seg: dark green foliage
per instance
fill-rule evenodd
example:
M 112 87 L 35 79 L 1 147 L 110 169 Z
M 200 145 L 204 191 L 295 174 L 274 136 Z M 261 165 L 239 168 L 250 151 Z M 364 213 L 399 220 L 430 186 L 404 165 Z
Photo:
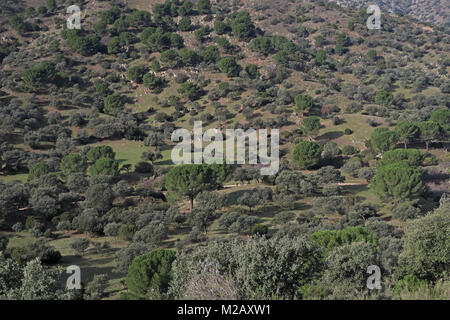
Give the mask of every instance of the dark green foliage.
M 302 168 L 309 168 L 314 166 L 318 164 L 321 158 L 322 148 L 317 143 L 309 141 L 302 141 L 295 146 L 292 157 L 295 163 Z
M 31 166 L 29 170 L 28 180 L 30 181 L 34 179 L 38 178 L 49 173 L 51 171 L 50 170 L 47 164 L 43 161 L 40 161 Z
M 420 130 L 419 127 L 414 124 L 410 122 L 402 122 L 398 124 L 397 125 L 394 130 L 399 140 L 400 141 L 404 143 L 405 150 L 407 148 L 407 144 L 408 144 L 418 138 L 420 134 Z
M 164 79 L 157 76 L 151 73 L 146 73 L 143 78 L 143 82 L 144 86 L 153 90 L 156 92 L 158 92 L 163 89 L 162 88 L 164 85 Z M 158 60 L 153 60 L 156 61 Z
M 419 123 L 418 126 L 420 130 L 420 139 L 425 142 L 427 152 L 429 149 L 429 143 L 440 138 L 442 136 L 443 132 L 442 128 L 437 122 L 429 120 L 430 121 L 424 121 Z
M 36 92 L 40 90 L 47 85 L 54 82 L 57 77 L 55 66 L 52 62 L 46 61 L 48 62 L 43 62 L 35 66 L 26 69 L 22 76 L 22 82 L 23 86 L 27 91 L 32 92 Z
M 240 71 L 240 67 L 237 63 L 235 58 L 233 57 L 224 57 L 218 62 L 218 66 L 221 72 L 225 73 L 230 77 L 236 76 L 239 72 Z
M 103 111 L 106 113 L 114 115 L 115 114 L 116 114 L 122 110 L 125 104 L 125 97 L 117 93 L 113 93 L 115 94 L 108 95 L 104 100 L 104 107 Z
M 135 167 L 135 172 L 140 173 L 145 173 L 151 176 L 154 172 L 154 168 L 153 167 L 150 163 L 146 162 L 138 162 Z
M 302 114 L 307 113 L 312 109 L 314 105 L 314 101 L 312 97 L 308 95 L 297 95 L 295 98 L 296 110 Z
M 401 162 L 395 163 L 378 168 L 375 176 L 372 180 L 371 187 L 381 198 L 406 199 L 411 199 L 423 195 L 426 190 L 426 188 L 422 180 L 422 168 L 410 167 L 407 163 Z
M 187 196 L 191 202 L 191 210 L 193 207 L 193 200 L 198 193 L 205 190 L 214 190 L 217 186 L 217 179 L 216 175 L 210 166 L 193 164 L 194 165 L 179 165 L 172 168 L 166 176 L 166 187 L 169 192 L 179 196 Z
M 100 158 L 93 164 L 92 164 L 89 170 L 90 175 L 105 175 L 116 176 L 119 174 L 118 163 L 117 161 L 110 158 Z
M 397 143 L 398 139 L 397 135 L 394 131 L 390 131 L 387 127 L 381 127 L 375 129 L 372 134 L 369 141 L 370 148 L 377 153 L 382 153 L 394 149 Z
M 375 98 L 375 103 L 379 105 L 387 107 L 391 105 L 393 101 L 393 95 L 389 93 L 384 90 L 381 90 L 377 92 Z
M 60 166 L 60 170 L 67 176 L 71 174 L 72 173 L 80 172 L 84 172 L 86 169 L 86 163 L 84 158 L 82 158 L 79 154 L 73 153 L 75 154 L 70 154 L 62 158 Z
M 183 82 L 178 89 L 178 91 L 181 95 L 183 97 L 188 99 L 192 101 L 199 99 L 202 95 L 203 91 L 196 85 L 190 82 Z
M 314 233 L 310 236 L 310 240 L 312 241 L 322 248 L 324 257 L 327 257 L 331 251 L 340 246 L 354 242 L 364 241 L 369 243 L 376 247 L 378 242 L 377 236 L 365 228 L 361 227 L 350 227 L 340 230 L 321 230 Z
M 89 163 L 95 163 L 98 159 L 102 158 L 106 158 L 115 159 L 115 153 L 111 147 L 106 145 L 101 145 L 93 147 L 89 150 L 86 156 Z
M 174 250 L 158 249 L 149 252 L 134 259 L 128 271 L 126 279 L 127 286 L 132 293 L 141 298 L 148 298 L 155 295 L 163 295 L 167 292 L 172 275 L 172 263 L 175 259 L 176 254 Z
M 220 54 L 219 49 L 215 46 L 208 46 L 202 53 L 202 57 L 204 62 L 209 63 L 215 63 L 219 60 L 220 56 Z
M 382 157 L 377 163 L 377 168 L 395 163 L 404 161 L 409 165 L 414 167 L 414 166 L 418 167 L 421 166 L 425 158 L 425 154 L 423 154 L 420 150 L 414 149 L 396 149 L 389 151 L 385 152 Z
M 142 80 L 147 71 L 145 67 L 143 66 L 137 65 L 139 66 L 134 66 L 128 69 L 128 73 L 127 74 L 129 79 L 133 81 L 138 83 L 142 83 Z
M 205 14 L 210 13 L 211 9 L 211 5 L 210 0 L 199 0 L 197 4 L 197 9 L 199 14 Z
M 235 15 L 235 16 L 231 21 L 232 34 L 240 41 L 250 41 L 253 36 L 254 38 L 255 31 L 255 27 L 251 20 L 250 14 L 246 11 L 241 11 Z
M 270 54 L 273 50 L 272 45 L 270 38 L 266 37 L 259 37 L 254 39 L 250 42 L 250 46 L 251 50 L 261 54 L 266 55 Z
M 302 125 L 302 129 L 305 135 L 310 136 L 314 136 L 318 134 L 320 127 L 320 118 L 316 116 L 311 116 L 303 119 Z

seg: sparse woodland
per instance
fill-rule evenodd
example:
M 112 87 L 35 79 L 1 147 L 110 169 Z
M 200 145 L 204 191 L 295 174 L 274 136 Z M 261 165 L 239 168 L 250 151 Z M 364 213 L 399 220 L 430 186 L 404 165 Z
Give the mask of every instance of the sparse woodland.
M 446 25 L 425 23 L 409 17 L 383 14 L 380 30 L 368 30 L 366 9 L 344 8 L 327 1 L 128 0 L 25 0 L 1 2 L 0 9 L 0 299 L 446 299 L 450 299 L 450 78 L 450 34 Z M 233 129 L 280 129 L 280 170 L 273 176 L 262 176 L 258 166 L 219 163 L 173 165 L 171 133 L 178 128 L 192 129 L 195 121 L 202 121 L 204 128 Z M 82 290 L 66 290 L 65 266 L 80 266 Z M 67 29 L 67 7 L 74 4 L 81 8 L 81 29 Z M 373 264 L 381 269 L 381 290 L 367 289 L 367 268 Z

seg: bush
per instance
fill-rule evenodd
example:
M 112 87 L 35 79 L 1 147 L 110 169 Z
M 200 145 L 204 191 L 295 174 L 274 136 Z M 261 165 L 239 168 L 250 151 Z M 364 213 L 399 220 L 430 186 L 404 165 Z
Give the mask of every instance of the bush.
M 134 225 L 128 224 L 122 224 L 118 230 L 118 235 L 121 240 L 127 241 L 131 241 L 133 238 L 135 231 L 136 231 Z
M 413 203 L 409 202 L 402 202 L 404 203 L 400 203 L 394 207 L 392 211 L 392 215 L 394 218 L 402 220 L 413 219 L 417 218 L 423 215 L 422 211 L 418 208 L 413 205 Z
M 361 159 L 357 157 L 355 158 L 350 159 L 343 165 L 342 170 L 343 172 L 350 175 L 357 178 L 358 170 L 362 168 L 363 164 Z
M 269 229 L 267 225 L 257 224 L 252 227 L 251 232 L 254 235 L 266 235 L 268 233 Z
M 118 235 L 121 224 L 112 222 L 110 223 L 108 223 L 104 228 L 104 234 L 107 236 L 112 236 L 114 237 Z
M 349 128 L 347 128 L 344 130 L 344 134 L 347 135 L 351 135 L 353 132 L 354 131 Z
M 24 227 L 22 223 L 20 222 L 16 222 L 18 223 L 15 223 L 12 227 L 13 230 L 18 233 L 19 232 L 23 231 L 24 229 Z
M 75 239 L 70 245 L 71 248 L 75 250 L 75 251 L 78 255 L 82 256 L 89 246 L 90 245 L 90 241 L 88 239 L 82 238 L 77 238 L 79 239 Z
M 359 150 L 355 147 L 351 145 L 346 145 L 342 147 L 342 153 L 345 155 L 353 155 L 359 153 Z
M 144 173 L 152 175 L 154 173 L 154 169 L 151 163 L 140 161 L 142 162 L 138 162 L 135 166 L 135 172 L 140 173 Z

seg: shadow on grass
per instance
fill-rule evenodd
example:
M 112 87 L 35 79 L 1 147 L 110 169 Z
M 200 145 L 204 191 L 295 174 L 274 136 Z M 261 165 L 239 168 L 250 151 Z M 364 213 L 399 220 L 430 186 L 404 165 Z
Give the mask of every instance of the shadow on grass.
M 344 135 L 342 131 L 331 131 L 333 132 L 329 132 L 322 134 L 323 135 L 317 137 L 316 140 L 331 140 L 339 138 Z

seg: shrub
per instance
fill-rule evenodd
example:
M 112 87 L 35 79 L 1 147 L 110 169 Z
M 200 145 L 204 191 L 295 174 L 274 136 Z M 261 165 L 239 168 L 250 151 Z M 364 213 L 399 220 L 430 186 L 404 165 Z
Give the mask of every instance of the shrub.
M 89 246 L 90 245 L 90 241 L 88 239 L 82 238 L 77 238 L 79 239 L 75 239 L 70 245 L 71 248 L 75 250 L 75 251 L 78 255 L 82 256 Z

